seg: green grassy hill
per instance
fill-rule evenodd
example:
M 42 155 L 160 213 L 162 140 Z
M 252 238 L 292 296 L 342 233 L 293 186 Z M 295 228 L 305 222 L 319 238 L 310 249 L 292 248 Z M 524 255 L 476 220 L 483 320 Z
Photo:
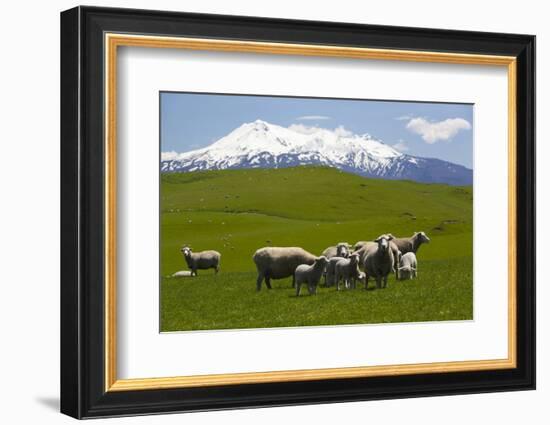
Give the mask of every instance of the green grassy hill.
M 325 167 L 298 167 L 274 170 L 233 170 L 163 174 L 161 181 L 161 325 L 162 331 L 307 325 L 472 319 L 472 188 L 364 178 Z M 344 241 L 372 240 L 380 234 L 390 232 L 397 236 L 408 236 L 421 229 L 433 240 L 431 244 L 422 246 L 419 252 L 419 279 L 409 282 L 396 282 L 392 277 L 387 289 L 374 291 L 356 290 L 337 293 L 333 288 L 320 288 L 317 296 L 296 298 L 290 286 L 290 278 L 274 282 L 274 290 L 255 293 L 255 267 L 251 257 L 256 249 L 265 246 L 300 246 L 318 255 L 328 246 Z M 197 278 L 170 278 L 171 273 L 187 268 L 179 248 L 187 243 L 195 250 L 214 249 L 222 253 L 221 272 L 217 277 L 210 271 L 202 271 Z

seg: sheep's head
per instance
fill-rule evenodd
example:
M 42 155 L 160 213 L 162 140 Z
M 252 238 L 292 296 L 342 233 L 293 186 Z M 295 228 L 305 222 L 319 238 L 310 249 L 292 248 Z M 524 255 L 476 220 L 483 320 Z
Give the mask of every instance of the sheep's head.
M 348 243 L 341 243 L 343 242 L 339 243 L 338 242 L 336 256 L 346 258 L 349 256 L 349 249 L 350 247 Z
M 426 234 L 424 234 L 426 233 L 422 231 L 420 232 L 416 232 L 414 236 L 418 241 L 419 244 L 424 243 L 429 243 L 430 241 L 430 240 Z
M 394 239 L 392 235 L 390 234 L 386 234 L 379 236 L 375 241 L 378 245 L 378 249 L 382 251 L 384 253 L 388 250 L 389 246 L 389 242 Z
M 328 263 L 328 259 L 324 256 L 320 256 L 315 259 L 315 264 L 323 267 L 327 265 Z
M 183 246 L 180 251 L 181 251 L 185 258 L 189 257 L 191 255 L 192 251 L 191 247 L 185 246 Z

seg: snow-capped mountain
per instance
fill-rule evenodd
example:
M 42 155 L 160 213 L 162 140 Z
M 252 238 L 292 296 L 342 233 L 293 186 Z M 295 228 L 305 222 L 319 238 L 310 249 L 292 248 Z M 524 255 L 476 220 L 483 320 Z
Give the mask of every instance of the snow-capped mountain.
M 287 128 L 258 120 L 251 123 L 245 123 L 224 137 L 204 148 L 179 154 L 175 152 L 163 152 L 161 158 L 161 172 L 183 172 L 215 169 L 260 168 L 279 168 L 303 165 L 320 165 L 329 166 L 364 176 L 391 179 L 407 179 L 421 182 L 466 185 L 472 184 L 472 170 L 459 165 L 437 159 L 416 157 L 404 154 L 367 134 L 356 135 L 340 127 L 334 130 L 297 125 Z

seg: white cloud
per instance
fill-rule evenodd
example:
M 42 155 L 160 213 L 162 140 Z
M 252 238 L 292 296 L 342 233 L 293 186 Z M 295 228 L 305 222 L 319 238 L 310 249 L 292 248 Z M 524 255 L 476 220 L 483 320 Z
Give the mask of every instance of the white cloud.
M 328 116 L 316 115 L 307 115 L 305 116 L 301 116 L 296 118 L 296 120 L 328 120 L 332 118 Z
M 320 127 L 312 126 L 308 126 L 301 124 L 293 124 L 288 127 L 288 129 L 302 134 L 312 134 L 318 131 Z
M 412 132 L 420 135 L 424 141 L 430 144 L 433 144 L 440 140 L 447 140 L 451 139 L 461 130 L 471 130 L 471 124 L 467 121 L 461 118 L 451 118 L 437 122 L 430 122 L 423 118 L 417 118 L 411 118 L 405 127 Z
M 401 152 L 404 152 L 409 150 L 409 148 L 403 139 L 399 139 L 397 143 L 391 146 Z
M 344 126 L 341 125 L 332 130 L 315 126 L 309 126 L 301 124 L 293 124 L 288 127 L 288 129 L 299 133 L 308 135 L 317 132 L 321 130 L 328 131 L 332 132 L 339 137 L 350 137 L 355 134 L 351 131 L 347 130 Z
M 395 120 L 403 121 L 405 120 L 409 120 L 413 118 L 413 116 L 409 115 L 404 115 L 402 116 L 396 117 Z
M 350 131 L 344 128 L 345 127 L 341 125 L 334 129 L 334 133 L 340 137 L 349 137 L 353 136 L 353 132 Z

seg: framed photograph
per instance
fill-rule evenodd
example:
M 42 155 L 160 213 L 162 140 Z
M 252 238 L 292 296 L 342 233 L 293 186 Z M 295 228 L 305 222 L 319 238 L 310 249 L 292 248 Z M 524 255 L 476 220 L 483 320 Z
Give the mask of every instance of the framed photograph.
M 535 36 L 120 9 L 78 7 L 61 13 L 61 184 L 62 198 L 61 365 L 61 412 L 81 418 L 535 389 L 535 75 Z

